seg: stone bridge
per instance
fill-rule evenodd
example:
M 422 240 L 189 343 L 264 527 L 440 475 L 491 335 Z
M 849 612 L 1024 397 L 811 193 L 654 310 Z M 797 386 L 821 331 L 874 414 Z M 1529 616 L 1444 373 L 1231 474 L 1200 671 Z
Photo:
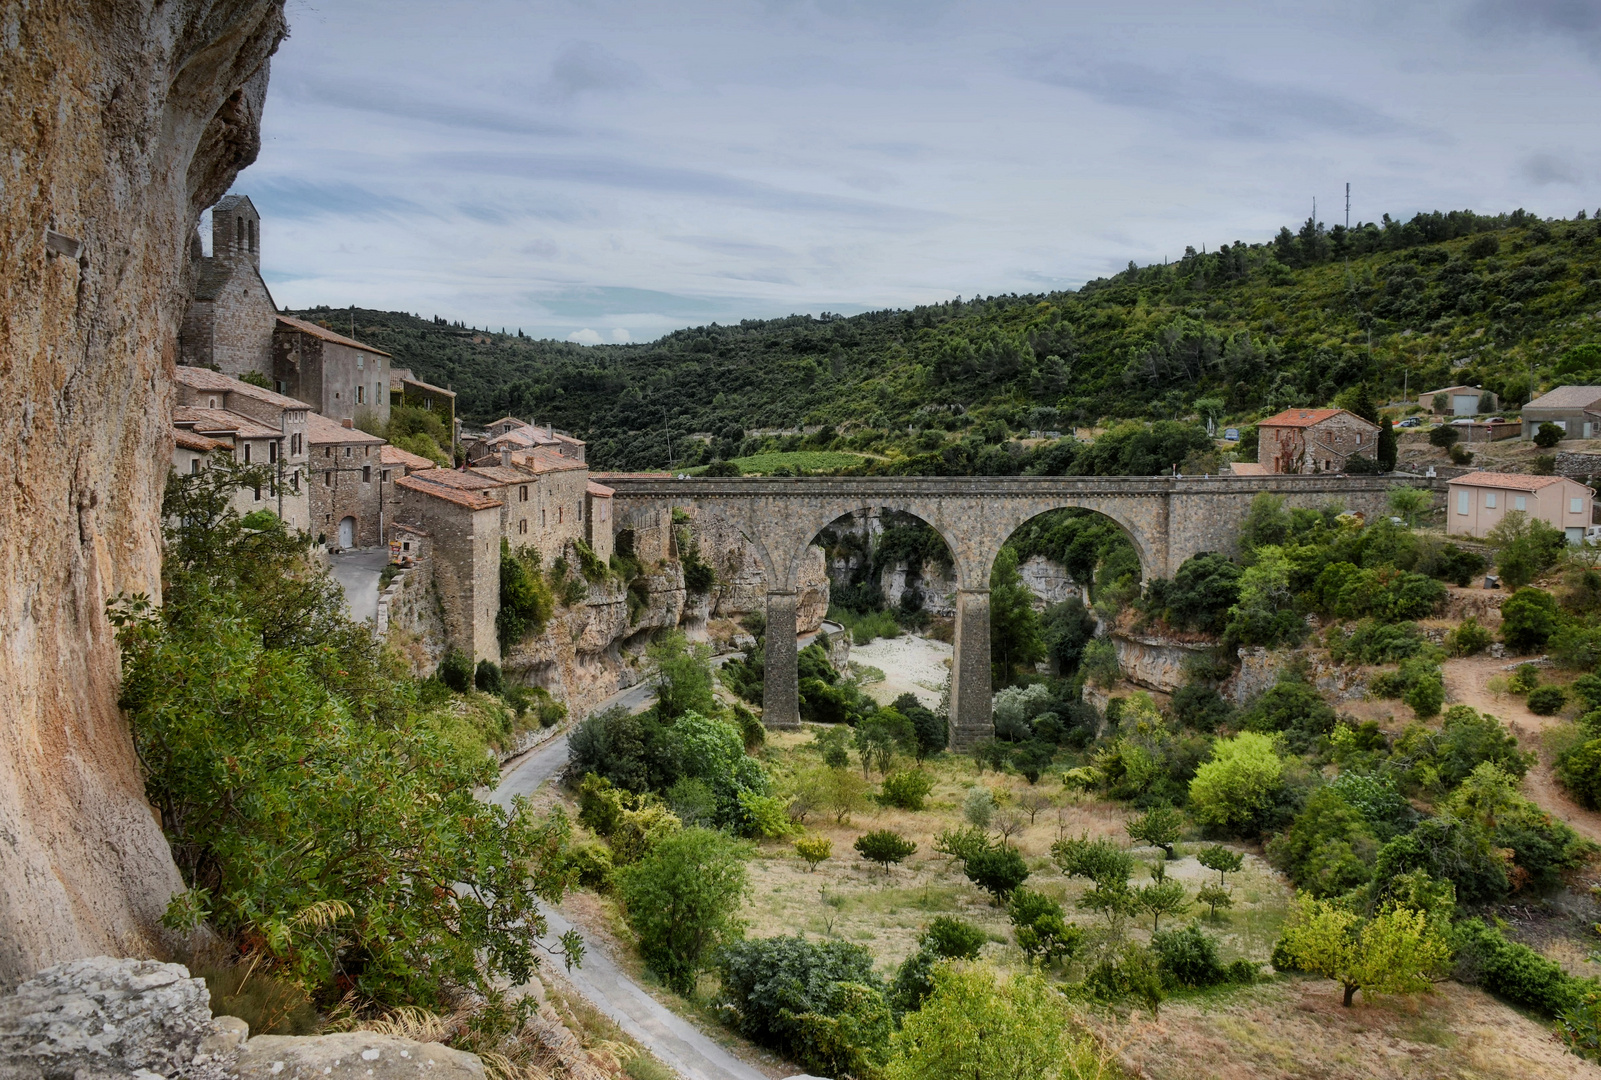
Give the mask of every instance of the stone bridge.
M 919 477 L 678 478 L 667 476 L 619 476 L 602 478 L 615 490 L 614 528 L 634 531 L 641 556 L 660 557 L 669 551 L 672 509 L 679 508 L 698 518 L 718 516 L 736 528 L 753 547 L 764 565 L 768 601 L 763 722 L 775 728 L 798 725 L 795 578 L 806 550 L 821 530 L 842 516 L 875 508 L 906 512 L 926 522 L 943 537 L 952 554 L 958 584 L 951 694 L 950 736 L 952 749 L 964 749 L 992 733 L 990 672 L 989 587 L 991 568 L 1001 547 L 1017 528 L 1041 513 L 1071 506 L 1103 514 L 1124 530 L 1139 557 L 1144 578 L 1169 577 L 1188 557 L 1204 551 L 1232 551 L 1252 498 L 1264 491 L 1283 496 L 1291 507 L 1321 507 L 1334 501 L 1370 517 L 1387 512 L 1387 490 L 1398 481 L 1390 477 L 1276 475 L 1255 477 Z

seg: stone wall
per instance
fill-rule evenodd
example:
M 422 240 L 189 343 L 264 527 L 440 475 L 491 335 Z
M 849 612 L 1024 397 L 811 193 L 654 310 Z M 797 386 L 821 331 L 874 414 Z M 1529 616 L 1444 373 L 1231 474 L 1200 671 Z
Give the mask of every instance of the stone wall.
M 6 97 L 0 120 L 0 350 L 7 376 L 0 384 L 0 489 L 0 683 L 0 987 L 58 961 L 100 952 L 146 953 L 158 947 L 161 914 L 181 882 L 144 795 L 129 733 L 117 706 L 118 656 L 104 604 L 120 592 L 159 594 L 159 503 L 173 448 L 169 423 L 177 330 L 187 298 L 187 246 L 200 215 L 256 155 L 269 58 L 285 31 L 282 0 L 35 0 L 0 0 L 0 82 Z
M 360 432 L 354 432 L 361 440 L 348 443 L 313 443 L 309 460 L 309 508 L 313 533 L 325 536 L 329 546 L 339 547 L 339 524 L 346 517 L 354 518 L 353 546 L 358 548 L 375 547 L 384 541 L 380 533 L 380 519 L 386 503 L 395 502 L 394 490 L 386 491 L 379 451 L 383 442 Z

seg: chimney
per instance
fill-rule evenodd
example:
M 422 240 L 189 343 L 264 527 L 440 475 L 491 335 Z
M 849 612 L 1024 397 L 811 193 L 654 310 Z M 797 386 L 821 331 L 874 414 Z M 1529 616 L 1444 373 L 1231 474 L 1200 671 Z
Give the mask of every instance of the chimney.
M 353 418 L 347 417 L 342 419 L 341 422 L 342 427 L 349 429 L 354 429 L 354 423 Z
M 502 447 L 500 452 L 501 462 L 501 466 L 509 468 L 512 464 L 512 451 L 510 447 Z

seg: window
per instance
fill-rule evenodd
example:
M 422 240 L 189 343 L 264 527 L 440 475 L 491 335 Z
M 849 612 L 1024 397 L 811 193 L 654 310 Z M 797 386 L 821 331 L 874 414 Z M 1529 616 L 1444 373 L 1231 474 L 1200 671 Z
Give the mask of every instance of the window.
M 564 507 L 558 507 L 558 524 L 561 524 L 563 522 L 564 512 Z
M 302 437 L 299 433 L 291 434 L 290 441 L 290 457 L 296 457 L 301 454 Z
M 1485 496 L 1485 504 L 1486 508 L 1491 509 L 1497 508 L 1497 492 L 1487 492 Z
M 287 394 L 287 383 L 282 380 L 274 380 L 275 391 L 280 394 Z
M 300 490 L 300 473 L 297 468 L 291 475 L 291 487 L 294 492 L 298 494 Z
M 527 519 L 520 519 L 518 523 L 518 530 L 519 534 L 527 534 Z
M 381 483 L 388 483 L 390 480 L 390 470 L 384 469 L 381 473 Z
M 1466 490 L 1458 492 L 1457 503 L 1457 514 L 1466 516 L 1469 512 L 1469 494 Z
M 244 451 L 243 460 L 246 465 L 252 462 L 252 449 L 251 444 L 245 442 L 243 447 Z
M 343 449 L 343 456 L 348 459 L 352 457 L 352 447 L 346 445 Z
M 372 448 L 369 444 L 368 446 L 364 447 L 364 456 L 370 457 Z
M 277 440 L 273 440 L 269 445 L 269 463 L 276 463 L 279 455 L 278 453 L 279 445 Z
M 200 459 L 198 457 L 191 459 L 190 463 L 191 467 L 190 471 L 192 475 L 197 475 L 200 470 Z
M 362 466 L 362 483 L 370 483 L 371 479 L 371 466 Z
M 325 486 L 331 486 L 333 473 L 331 469 L 324 472 L 325 482 Z
M 546 513 L 544 509 L 540 510 L 541 527 L 544 527 L 546 523 Z
M 356 388 L 356 400 L 357 404 L 361 404 L 365 403 L 365 386 L 359 384 Z
M 217 407 L 217 398 L 208 398 L 208 408 L 213 409 Z
M 583 503 L 581 501 L 576 504 L 576 515 L 575 520 L 581 523 L 583 519 Z
M 402 550 L 408 553 L 411 549 L 411 541 L 407 540 L 402 542 Z
M 523 502 L 527 502 L 529 497 L 528 485 L 521 485 L 519 493 L 519 501 Z
M 253 486 L 253 495 L 254 501 L 261 501 L 261 486 Z
M 236 246 L 242 249 L 245 245 L 245 224 L 243 218 L 236 218 Z
M 1520 511 L 1526 511 L 1527 507 L 1527 500 L 1526 496 L 1519 495 L 1514 497 L 1514 509 Z
M 1569 500 L 1569 512 L 1577 514 L 1583 512 L 1583 501 L 1582 497 L 1574 497 Z

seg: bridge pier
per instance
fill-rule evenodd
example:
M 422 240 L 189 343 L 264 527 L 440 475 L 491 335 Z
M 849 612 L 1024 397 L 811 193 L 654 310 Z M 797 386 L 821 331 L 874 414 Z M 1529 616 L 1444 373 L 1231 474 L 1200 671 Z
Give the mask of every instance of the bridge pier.
M 767 728 L 790 728 L 799 727 L 798 692 L 797 615 L 798 594 L 792 591 L 785 592 L 775 591 L 766 595 L 766 635 L 764 668 L 763 723 Z
M 951 750 L 961 752 L 969 749 L 976 743 L 993 735 L 991 684 L 990 589 L 957 589 L 956 598 L 954 649 L 950 692 L 949 745 Z

